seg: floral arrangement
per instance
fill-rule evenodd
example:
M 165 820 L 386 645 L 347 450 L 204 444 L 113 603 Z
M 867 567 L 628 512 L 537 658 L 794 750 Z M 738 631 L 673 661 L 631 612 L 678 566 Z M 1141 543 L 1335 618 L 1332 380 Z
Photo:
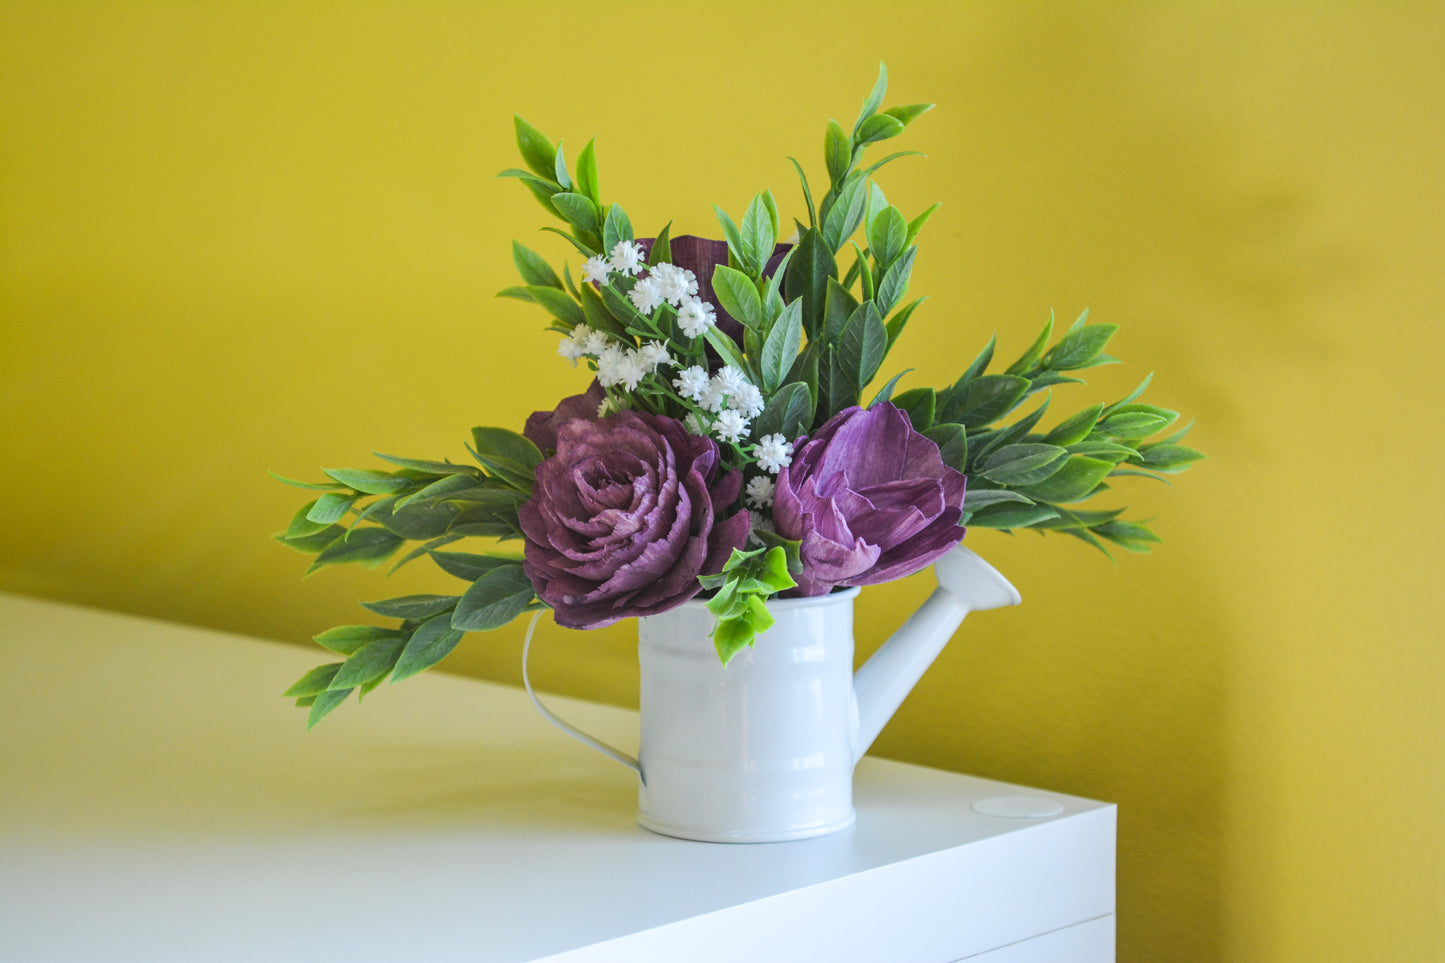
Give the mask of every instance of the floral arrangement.
M 724 240 L 670 235 L 670 225 L 639 239 L 621 205 L 603 202 L 593 141 L 570 171 L 561 147 L 516 116 L 516 141 L 526 168 L 509 170 L 563 226 L 544 228 L 563 237 L 581 254 L 580 281 L 514 241 L 512 255 L 524 284 L 500 292 L 544 309 L 564 360 L 595 373 L 588 389 L 528 418 L 521 433 L 493 426 L 473 429 L 470 464 L 379 455 L 391 469 L 325 469 L 325 483 L 283 482 L 318 491 L 277 539 L 315 557 L 309 571 L 344 562 L 378 566 L 415 541 L 394 567 L 425 556 L 468 585 L 456 595 L 420 595 L 361 604 L 373 613 L 400 620 L 397 626 L 351 625 L 322 632 L 315 641 L 343 658 L 310 671 L 287 691 L 314 724 L 348 697 L 425 670 L 442 660 L 468 632 L 499 628 L 524 612 L 549 608 L 560 625 L 587 630 L 667 610 L 702 594 L 716 619 L 713 641 L 724 664 L 773 623 L 765 602 L 776 595 L 810 596 L 898 579 L 927 567 L 960 541 L 966 526 L 1064 532 L 1103 550 L 1107 543 L 1142 552 L 1158 540 L 1146 523 L 1078 506 L 1124 474 L 1156 477 L 1181 471 L 1203 456 L 1179 443 L 1184 431 L 1159 439 L 1178 414 L 1137 401 L 1149 380 L 1120 401 L 1091 405 L 1042 430 L 1048 397 L 1027 415 L 1005 420 L 1036 393 L 1081 380 L 1071 373 L 1118 360 L 1103 353 L 1118 326 L 1079 319 L 1054 342 L 1052 318 L 1018 360 L 993 374 L 993 338 L 951 385 L 897 390 L 904 371 L 869 392 L 888 354 L 924 299 L 905 300 L 920 234 L 938 204 L 910 218 L 887 201 L 875 175 L 909 150 L 861 166 L 870 146 L 898 136 L 933 105 L 882 107 L 887 71 L 882 70 L 850 133 L 831 121 L 823 138 L 828 187 L 816 205 L 807 176 L 795 159 L 806 221 L 782 244 L 778 203 L 768 190 L 756 196 L 738 221 L 717 209 Z M 474 551 L 451 548 L 466 538 Z

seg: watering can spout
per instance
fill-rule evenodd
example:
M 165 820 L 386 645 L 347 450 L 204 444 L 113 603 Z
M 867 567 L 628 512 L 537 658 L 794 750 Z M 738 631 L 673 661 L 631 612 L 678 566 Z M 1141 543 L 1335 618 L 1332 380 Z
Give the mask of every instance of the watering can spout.
M 970 550 L 958 545 L 933 565 L 939 585 L 927 600 L 854 675 L 859 717 L 854 762 L 863 756 L 901 703 L 933 661 L 969 612 L 1020 604 L 1021 595 L 998 571 Z

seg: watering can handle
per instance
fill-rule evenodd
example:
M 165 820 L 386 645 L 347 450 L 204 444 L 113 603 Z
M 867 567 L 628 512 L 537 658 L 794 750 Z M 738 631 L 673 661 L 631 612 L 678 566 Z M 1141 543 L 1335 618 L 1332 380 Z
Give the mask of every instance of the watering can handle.
M 527 670 L 528 655 L 535 627 L 542 613 L 540 611 L 534 614 L 525 637 L 522 658 L 522 677 L 526 691 L 532 703 L 545 719 L 560 730 L 601 753 L 635 770 L 642 777 L 642 770 L 637 759 L 601 741 L 557 716 L 542 703 L 531 686 Z

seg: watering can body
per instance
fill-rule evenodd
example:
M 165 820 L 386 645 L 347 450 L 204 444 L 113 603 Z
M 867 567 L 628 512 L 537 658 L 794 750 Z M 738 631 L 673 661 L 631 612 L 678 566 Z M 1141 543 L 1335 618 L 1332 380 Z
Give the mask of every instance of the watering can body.
M 854 675 L 853 589 L 813 598 L 771 600 L 768 609 L 777 622 L 724 667 L 711 640 L 714 618 L 702 602 L 693 601 L 639 621 L 641 735 L 636 759 L 599 743 L 553 716 L 538 702 L 538 708 L 564 730 L 636 769 L 640 776 L 638 823 L 665 835 L 714 842 L 772 842 L 808 838 L 842 830 L 853 822 L 852 769 L 969 612 L 1019 603 L 1019 592 L 973 552 L 958 546 L 934 565 L 940 587 Z

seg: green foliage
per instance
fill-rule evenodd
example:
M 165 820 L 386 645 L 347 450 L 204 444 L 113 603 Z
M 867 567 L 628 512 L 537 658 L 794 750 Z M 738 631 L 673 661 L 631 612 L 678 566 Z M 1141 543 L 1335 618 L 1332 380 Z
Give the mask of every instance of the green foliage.
M 972 527 L 1063 532 L 1102 550 L 1147 551 L 1158 540 L 1146 522 L 1122 518 L 1123 510 L 1082 507 L 1125 475 L 1165 480 L 1205 457 L 1181 442 L 1188 428 L 1173 431 L 1178 413 L 1140 400 L 1150 378 L 1113 404 L 1091 404 L 1044 426 L 1052 388 L 1082 383 L 1076 372 L 1118 361 L 1106 352 L 1118 326 L 1088 322 L 1086 311 L 1058 338 L 1051 318 L 1018 359 L 995 371 L 993 337 L 953 383 L 936 388 L 903 385 L 906 372 L 886 372 L 888 356 L 924 299 L 908 299 L 921 233 L 940 205 L 909 213 L 887 200 L 878 171 L 918 151 L 896 151 L 870 162 L 866 151 L 905 132 L 932 104 L 884 106 L 888 77 L 882 64 L 850 130 L 834 119 L 823 130 L 822 173 L 811 184 L 802 164 L 791 157 L 805 211 L 780 266 L 771 260 L 785 229 L 777 200 L 769 189 L 758 192 L 738 217 L 714 208 L 729 256 L 708 278 L 719 308 L 744 326 L 740 342 L 715 327 L 689 338 L 675 302 L 640 312 L 634 300 L 639 277 L 614 270 L 599 282 L 594 261 L 576 282 L 571 269 L 514 240 L 510 254 L 521 282 L 498 293 L 542 310 L 546 330 L 591 344 L 585 364 L 597 370 L 596 336 L 620 351 L 641 351 L 649 341 L 665 344 L 675 368 L 654 370 L 626 388 L 607 385 L 607 404 L 707 424 L 711 413 L 673 384 L 674 369 L 737 367 L 762 396 L 746 440 L 719 442 L 722 469 L 758 474 L 753 440 L 775 434 L 796 442 L 851 405 L 894 403 L 968 480 L 963 522 Z M 468 446 L 472 464 L 378 455 L 388 468 L 328 468 L 321 483 L 279 480 L 309 493 L 276 540 L 312 558 L 307 574 L 338 564 L 399 567 L 425 557 L 467 585 L 455 595 L 414 595 L 361 603 L 397 626 L 343 625 L 315 636 L 316 643 L 343 660 L 316 667 L 287 690 L 314 725 L 356 691 L 359 700 L 388 677 L 393 683 L 438 664 L 468 632 L 493 630 L 542 605 L 509 542 L 522 537 L 518 508 L 532 495 L 535 473 L 545 454 L 524 436 L 502 427 L 477 427 Z M 541 230 L 566 239 L 565 254 L 604 258 L 636 234 L 624 207 L 603 197 L 595 139 L 587 142 L 570 170 L 562 145 L 514 114 L 514 131 L 521 165 L 498 175 L 520 181 L 553 220 Z M 746 551 L 736 551 L 720 573 L 700 579 L 718 623 L 712 638 L 725 664 L 773 623 L 764 601 L 795 584 L 799 544 L 756 529 Z M 671 224 L 658 230 L 646 259 L 649 270 L 672 262 Z

